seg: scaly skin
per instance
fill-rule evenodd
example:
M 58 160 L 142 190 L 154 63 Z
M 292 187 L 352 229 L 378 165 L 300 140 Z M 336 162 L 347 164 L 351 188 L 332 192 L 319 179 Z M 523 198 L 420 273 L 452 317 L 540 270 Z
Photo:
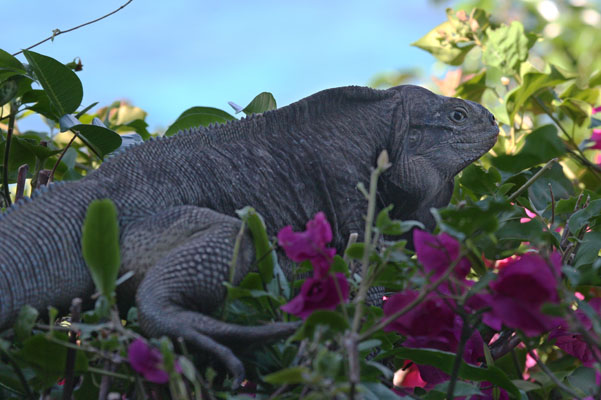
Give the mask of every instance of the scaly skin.
M 271 236 L 288 223 L 298 230 L 319 211 L 324 211 L 333 227 L 334 245 L 342 253 L 346 240 L 351 232 L 363 233 L 363 215 L 367 202 L 355 186 L 360 182 L 366 183 L 380 151 L 387 150 L 393 166 L 381 177 L 378 194 L 378 209 L 393 203 L 395 218 L 418 219 L 431 229 L 434 223 L 428 209 L 448 204 L 455 174 L 493 147 L 499 129 L 488 110 L 475 103 L 439 96 L 416 86 L 401 86 L 381 91 L 356 86 L 325 90 L 284 108 L 220 126 L 193 129 L 170 138 L 154 140 L 131 147 L 107 161 L 80 181 L 54 185 L 31 201 L 22 202 L 0 218 L 0 330 L 10 327 L 22 306 L 28 304 L 42 311 L 50 304 L 65 310 L 73 297 L 88 299 L 94 287 L 81 254 L 81 227 L 88 204 L 94 199 L 109 198 L 117 205 L 121 236 L 122 272 L 135 271 L 134 277 L 117 294 L 122 308 L 137 303 L 141 327 L 148 335 L 182 337 L 192 346 L 215 355 L 231 371 L 238 383 L 244 375 L 243 366 L 227 345 L 232 343 L 265 341 L 291 334 L 297 323 L 279 323 L 250 327 L 223 323 L 208 316 L 223 302 L 235 237 L 241 225 L 234 211 L 251 204 L 264 218 Z M 255 255 L 248 234 L 243 238 L 234 285 L 248 272 Z

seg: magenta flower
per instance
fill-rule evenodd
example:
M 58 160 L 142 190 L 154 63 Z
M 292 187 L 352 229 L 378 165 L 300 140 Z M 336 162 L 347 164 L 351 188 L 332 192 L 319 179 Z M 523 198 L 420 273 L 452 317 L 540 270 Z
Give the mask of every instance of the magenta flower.
M 591 149 L 601 149 L 601 129 L 593 129 L 593 132 L 589 140 L 594 144 L 590 147 L 587 148 Z
M 556 339 L 555 345 L 567 353 L 577 358 L 582 362 L 584 366 L 591 367 L 595 360 L 595 354 L 601 358 L 601 353 L 598 348 L 593 349 L 586 343 L 581 334 L 570 330 L 566 322 L 563 322 L 561 325 L 551 331 L 549 335 L 549 339 Z M 588 316 L 581 310 L 574 312 L 585 330 L 591 332 L 592 323 Z M 588 301 L 589 305 L 595 310 L 597 314 L 601 316 L 601 298 L 594 298 Z
M 554 303 L 558 301 L 557 288 L 557 278 L 560 274 L 561 260 L 560 254 L 555 252 L 550 257 L 552 265 L 548 265 L 546 260 L 538 254 L 528 253 L 511 260 L 500 272 L 496 280 L 490 284 L 494 294 L 487 299 L 492 310 L 484 315 L 483 322 L 499 331 L 502 323 L 511 328 L 521 329 L 528 336 L 536 336 L 549 330 L 560 323 L 561 319 L 542 314 L 539 308 L 546 302 Z
M 323 212 L 318 212 L 315 217 L 306 224 L 306 230 L 303 232 L 294 232 L 291 226 L 287 226 L 281 229 L 277 236 L 279 245 L 284 249 L 287 256 L 292 260 L 296 262 L 301 262 L 309 260 L 315 269 L 317 277 L 321 278 L 326 276 L 336 251 L 334 248 L 329 248 L 325 246 L 332 240 L 332 233 L 331 228 Z
M 418 259 L 423 266 L 427 273 L 433 273 L 434 280 L 439 277 L 458 259 L 461 247 L 458 241 L 446 233 L 442 233 L 436 236 L 424 231 L 415 229 L 413 235 L 414 243 Z M 453 274 L 459 279 L 464 279 L 469 272 L 471 266 L 469 260 L 463 257 L 455 267 Z
M 343 301 L 347 301 L 349 294 L 349 286 L 346 277 L 341 273 L 336 273 L 335 276 L 327 275 L 321 278 L 315 277 L 306 279 L 302 286 L 299 294 L 288 303 L 280 307 L 283 310 L 302 319 L 306 319 L 314 310 L 333 310 Z
M 151 382 L 162 384 L 168 382 L 169 378 L 167 372 L 162 369 L 162 363 L 163 359 L 161 353 L 156 349 L 150 346 L 144 341 L 140 339 L 136 339 L 128 346 L 128 359 L 133 369 L 144 376 L 144 378 Z
M 425 300 L 408 312 L 389 323 L 384 329 L 386 331 L 395 331 L 403 335 L 412 337 L 425 335 L 434 336 L 447 327 L 453 325 L 454 317 L 454 311 L 449 305 L 451 301 L 445 302 L 442 298 L 432 293 L 427 296 Z M 383 305 L 383 311 L 385 316 L 389 316 L 402 309 L 418 297 L 419 292 L 412 290 L 406 290 L 390 297 Z

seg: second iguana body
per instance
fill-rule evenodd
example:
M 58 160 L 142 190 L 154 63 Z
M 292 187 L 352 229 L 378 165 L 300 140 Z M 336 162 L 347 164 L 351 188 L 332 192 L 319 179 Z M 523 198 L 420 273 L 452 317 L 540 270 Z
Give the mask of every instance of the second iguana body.
M 216 355 L 238 379 L 244 375 L 243 366 L 229 348 L 228 343 L 255 342 L 291 334 L 297 324 L 279 323 L 251 327 L 226 324 L 209 316 L 224 300 L 235 239 L 241 224 L 234 211 L 250 204 L 263 216 L 270 235 L 287 224 L 299 229 L 319 211 L 324 211 L 333 228 L 333 246 L 341 253 L 351 232 L 363 233 L 366 198 L 355 188 L 358 182 L 367 182 L 378 155 L 387 149 L 392 166 L 383 174 L 378 187 L 378 208 L 393 204 L 395 218 L 420 220 L 431 229 L 434 222 L 428 210 L 448 204 L 455 174 L 493 147 L 499 130 L 492 114 L 476 103 L 439 96 L 417 86 L 401 86 L 385 90 L 354 87 L 328 89 L 280 109 L 222 125 L 196 129 L 133 146 L 107 161 L 80 181 L 53 185 L 32 200 L 21 203 L 0 217 L 0 330 L 10 327 L 22 306 L 28 304 L 43 311 L 49 304 L 65 309 L 74 297 L 89 298 L 95 288 L 81 253 L 81 228 L 88 205 L 95 199 L 110 198 L 118 209 L 123 273 L 132 270 L 135 276 L 117 290 L 120 303 L 138 306 L 140 325 L 147 335 L 181 337 L 196 348 Z M 238 283 L 253 265 L 254 251 L 248 234 L 242 240 L 234 284 Z

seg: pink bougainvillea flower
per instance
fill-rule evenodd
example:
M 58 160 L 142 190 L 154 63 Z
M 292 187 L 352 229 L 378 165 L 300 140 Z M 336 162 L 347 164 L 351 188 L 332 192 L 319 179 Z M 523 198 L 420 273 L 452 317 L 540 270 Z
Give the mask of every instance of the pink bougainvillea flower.
M 571 330 L 565 321 L 561 325 L 552 330 L 549 335 L 549 339 L 555 339 L 555 345 L 567 353 L 577 358 L 582 362 L 584 366 L 592 366 L 595 360 L 595 355 L 601 358 L 601 352 L 598 348 L 592 349 L 586 342 L 580 333 Z M 577 310 L 575 314 L 586 331 L 591 331 L 592 323 L 588 316 L 581 310 Z M 595 311 L 601 317 L 601 298 L 593 298 L 587 302 Z
M 595 107 L 592 109 L 592 113 L 595 114 L 601 112 L 601 106 L 597 107 Z
M 520 219 L 520 223 L 525 223 L 530 221 L 538 215 L 526 208 L 524 208 L 524 210 L 527 216 Z
M 601 129 L 593 129 L 593 132 L 589 140 L 592 142 L 592 146 L 588 147 L 590 149 L 601 149 Z
M 148 381 L 160 384 L 168 382 L 169 378 L 167 372 L 162 369 L 162 363 L 163 359 L 161 353 L 156 349 L 150 346 L 144 341 L 140 339 L 136 339 L 128 346 L 128 359 L 133 369 L 144 376 Z
M 310 261 L 315 269 L 316 276 L 320 278 L 326 276 L 336 251 L 335 249 L 326 247 L 328 243 L 332 240 L 332 231 L 324 213 L 319 211 L 315 217 L 306 224 L 306 230 L 302 232 L 294 232 L 291 226 L 287 226 L 281 229 L 277 236 L 279 245 L 284 249 L 287 256 L 292 260 L 296 262 Z
M 314 277 L 306 279 L 302 286 L 299 294 L 288 303 L 280 307 L 283 310 L 302 319 L 306 319 L 314 310 L 333 310 L 343 301 L 347 301 L 349 294 L 349 286 L 346 277 L 341 273 L 336 273 L 335 276 L 327 275 L 322 278 Z
M 483 322 L 495 329 L 500 329 L 501 323 L 512 328 L 521 329 L 528 336 L 535 336 L 547 331 L 561 323 L 561 319 L 542 314 L 539 307 L 548 302 L 554 303 L 558 301 L 557 288 L 557 278 L 560 274 L 561 260 L 559 253 L 555 252 L 550 257 L 552 265 L 548 265 L 546 260 L 540 255 L 533 253 L 527 253 L 512 260 L 504 267 L 500 271 L 496 280 L 490 284 L 494 294 L 487 300 L 492 310 L 484 315 Z
M 422 379 L 420 373 L 418 366 L 410 360 L 405 360 L 403 367 L 395 372 L 393 382 L 395 386 L 405 388 L 413 388 L 418 387 L 422 388 L 426 386 L 427 382 Z
M 452 326 L 454 319 L 454 311 L 449 305 L 452 301 L 446 301 L 433 293 L 411 310 L 388 324 L 384 329 L 386 331 L 395 331 L 406 336 L 421 336 L 426 335 L 433 336 L 440 332 L 447 327 Z M 413 290 L 406 290 L 392 296 L 384 303 L 383 310 L 385 316 L 389 316 L 402 309 L 414 300 L 418 296 L 418 292 Z
M 427 273 L 433 273 L 433 278 L 435 279 L 441 276 L 459 257 L 461 247 L 458 241 L 446 233 L 442 233 L 436 236 L 422 230 L 414 229 L 413 238 L 418 260 L 420 261 Z M 471 266 L 469 261 L 465 256 L 456 264 L 453 274 L 460 279 L 464 279 L 469 272 Z

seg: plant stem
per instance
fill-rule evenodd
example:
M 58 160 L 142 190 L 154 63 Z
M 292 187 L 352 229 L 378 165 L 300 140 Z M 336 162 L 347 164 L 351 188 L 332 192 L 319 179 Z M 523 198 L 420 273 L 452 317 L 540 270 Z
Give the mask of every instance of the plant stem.
M 506 199 L 510 202 L 514 200 L 520 194 L 530 186 L 538 179 L 539 179 L 541 175 L 555 163 L 559 160 L 555 158 L 546 163 L 542 168 L 523 185 L 519 188 L 510 196 Z
M 48 180 L 48 182 L 52 182 L 54 175 L 55 172 L 62 159 L 66 152 L 70 147 L 73 142 L 78 135 L 74 133 L 73 137 L 71 139 L 67 145 L 63 150 L 60 155 L 53 167 L 53 168 L 50 173 Z
M 5 147 L 3 167 L 3 185 L 5 201 L 6 206 L 10 206 L 11 202 L 9 190 L 8 175 L 8 168 L 10 148 L 11 141 L 13 133 L 17 110 L 14 102 L 10 102 L 10 110 L 8 126 Z
M 455 358 L 453 364 L 450 380 L 447 391 L 447 399 L 453 399 L 454 392 L 458 376 L 459 370 L 463 357 L 463 353 L 466 343 L 469 338 L 471 330 L 466 317 L 462 315 L 463 322 L 461 334 L 459 343 L 457 349 Z

